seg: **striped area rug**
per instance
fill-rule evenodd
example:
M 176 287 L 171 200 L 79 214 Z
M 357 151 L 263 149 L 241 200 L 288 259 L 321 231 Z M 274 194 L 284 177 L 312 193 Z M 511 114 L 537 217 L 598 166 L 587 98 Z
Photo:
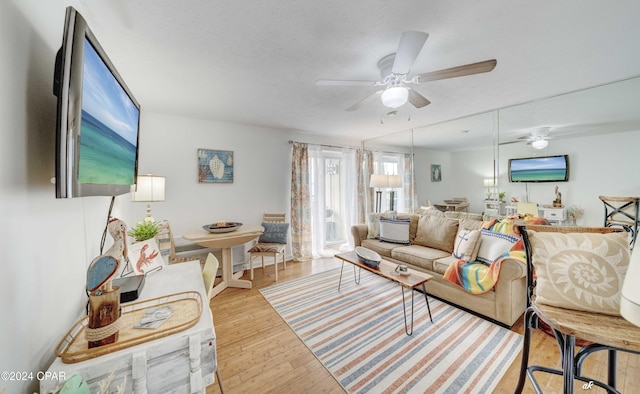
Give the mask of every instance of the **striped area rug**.
M 520 335 L 433 298 L 429 298 L 433 319 L 431 324 L 422 292 L 415 294 L 415 315 L 413 336 L 407 336 L 405 332 L 400 286 L 363 270 L 360 285 L 354 283 L 352 268 L 346 264 L 340 293 L 337 288 L 341 269 L 334 269 L 272 286 L 260 291 L 266 299 L 344 388 L 348 393 L 487 393 L 493 390 L 520 350 L 522 339 Z M 409 306 L 410 302 L 409 292 L 405 292 Z

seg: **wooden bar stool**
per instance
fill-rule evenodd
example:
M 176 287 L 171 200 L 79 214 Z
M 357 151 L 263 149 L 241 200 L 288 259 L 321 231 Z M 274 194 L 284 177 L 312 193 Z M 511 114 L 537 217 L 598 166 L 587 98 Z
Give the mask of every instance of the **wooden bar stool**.
M 630 233 L 630 246 L 632 250 L 634 246 L 638 230 L 638 226 L 640 209 L 640 197 L 621 197 L 599 196 L 599 200 L 603 201 L 605 210 L 604 225 L 606 227 L 611 227 L 618 226 L 623 228 Z
M 618 351 L 640 354 L 640 328 L 632 324 L 618 314 L 613 301 L 622 286 L 620 278 L 629 264 L 629 248 L 624 235 L 614 234 L 622 232 L 620 228 L 548 226 L 526 225 L 521 230 L 527 258 L 527 307 L 524 319 L 524 338 L 520 374 L 515 393 L 522 393 L 527 376 L 537 394 L 543 391 L 536 381 L 533 373 L 542 372 L 563 376 L 563 393 L 573 393 L 574 380 L 593 384 L 612 393 L 619 393 L 616 387 L 616 358 Z M 550 327 L 558 342 L 561 358 L 562 369 L 528 365 L 531 342 L 531 330 L 538 327 L 543 322 Z M 608 351 L 608 382 L 599 381 L 582 375 L 582 365 L 587 356 L 601 350 Z M 584 285 L 586 291 L 594 289 L 587 303 L 579 284 L 564 286 L 568 277 L 584 271 L 591 274 L 598 273 L 606 276 L 591 275 Z M 578 297 L 582 302 L 576 303 L 573 295 L 558 303 L 559 293 L 566 294 L 582 294 Z M 584 346 L 574 355 L 577 340 L 581 340 Z M 585 245 L 592 245 L 593 249 L 583 250 Z M 600 292 L 594 288 L 606 288 Z M 559 266 L 566 272 L 558 271 Z

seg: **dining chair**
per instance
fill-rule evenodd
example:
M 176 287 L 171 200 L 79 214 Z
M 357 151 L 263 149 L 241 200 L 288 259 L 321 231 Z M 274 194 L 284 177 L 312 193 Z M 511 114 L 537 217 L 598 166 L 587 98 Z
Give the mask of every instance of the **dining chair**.
M 206 290 L 207 302 L 208 306 L 212 297 L 212 292 L 219 265 L 219 261 L 212 253 L 208 253 L 204 266 L 202 273 L 204 285 Z M 218 365 L 216 365 L 216 378 L 218 382 L 219 387 L 222 393 L 224 393 L 224 387 L 221 379 Z M 212 321 L 213 319 L 213 314 L 211 313 Z
M 265 229 L 264 233 L 260 236 L 257 243 L 249 249 L 250 280 L 254 279 L 253 257 L 261 257 L 262 267 L 264 274 L 265 262 L 265 257 L 270 257 L 274 260 L 275 274 L 275 281 L 278 282 L 278 263 L 281 258 L 283 264 L 283 268 L 286 269 L 286 247 L 289 224 L 286 221 L 286 214 L 280 214 L 264 213 L 263 218 L 262 225 Z
M 563 376 L 563 393 L 573 393 L 574 380 L 598 386 L 616 394 L 616 364 L 618 351 L 640 354 L 640 329 L 619 315 L 620 290 L 631 258 L 626 234 L 619 229 L 599 227 L 524 225 L 521 232 L 527 259 L 527 306 L 524 318 L 524 337 L 520 373 L 515 393 L 522 393 L 527 376 L 537 393 L 542 392 L 533 372 L 544 372 Z M 531 348 L 531 330 L 543 326 L 548 326 L 558 342 L 562 369 L 545 366 L 528 365 Z M 582 366 L 587 356 L 602 350 L 608 351 L 608 374 L 606 383 L 583 375 Z M 581 349 L 575 354 L 576 340 L 580 341 Z
M 217 258 L 212 253 L 208 253 L 204 266 L 202 273 L 205 287 L 207 294 L 207 298 L 210 300 L 212 297 L 212 293 L 213 287 L 217 274 L 219 266 L 219 262 Z
M 182 263 L 183 262 L 198 260 L 203 263 L 201 259 L 196 256 L 178 256 L 173 235 L 170 224 L 167 220 L 159 221 L 159 232 L 156 237 L 161 253 L 168 264 Z M 202 248 L 203 252 L 207 250 L 197 245 L 193 244 L 193 246 L 183 251 L 194 251 Z
M 633 249 L 637 235 L 639 225 L 640 207 L 640 197 L 623 197 L 599 196 L 599 199 L 603 202 L 605 211 L 604 222 L 604 227 L 621 227 L 630 233 L 630 247 Z

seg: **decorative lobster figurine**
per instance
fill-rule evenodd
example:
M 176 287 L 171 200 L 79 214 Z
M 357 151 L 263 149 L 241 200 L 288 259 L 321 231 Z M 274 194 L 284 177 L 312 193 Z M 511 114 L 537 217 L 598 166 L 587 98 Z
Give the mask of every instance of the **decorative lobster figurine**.
M 111 247 L 103 254 L 95 258 L 91 263 L 87 271 L 87 291 L 93 292 L 101 288 L 105 291 L 111 291 L 111 281 L 117 272 L 119 267 L 128 262 L 126 239 L 126 224 L 121 219 L 113 218 L 108 221 L 108 230 L 114 241 Z

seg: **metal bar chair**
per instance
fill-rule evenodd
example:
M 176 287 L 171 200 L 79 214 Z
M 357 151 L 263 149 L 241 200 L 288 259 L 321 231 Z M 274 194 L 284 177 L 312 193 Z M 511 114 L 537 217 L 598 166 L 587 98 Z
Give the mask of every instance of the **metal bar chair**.
M 640 329 L 620 316 L 570 309 L 548 305 L 536 300 L 542 296 L 538 287 L 537 278 L 534 269 L 536 249 L 532 244 L 531 237 L 534 232 L 577 233 L 589 233 L 604 237 L 621 229 L 595 227 L 529 226 L 523 226 L 521 231 L 527 257 L 527 307 L 524 318 L 524 338 L 520 373 L 515 393 L 521 393 L 527 376 L 537 394 L 542 392 L 534 376 L 534 372 L 545 372 L 563 376 L 563 393 L 573 393 L 574 379 L 603 388 L 611 393 L 619 393 L 616 387 L 616 351 L 622 351 L 640 354 Z M 531 329 L 538 328 L 541 321 L 549 326 L 557 340 L 560 350 L 562 370 L 545 366 L 528 366 L 531 341 Z M 607 383 L 587 377 L 582 374 L 582 365 L 587 356 L 602 350 L 608 351 L 608 378 Z M 577 338 L 588 343 L 574 356 Z M 538 251 L 542 257 L 544 252 Z

